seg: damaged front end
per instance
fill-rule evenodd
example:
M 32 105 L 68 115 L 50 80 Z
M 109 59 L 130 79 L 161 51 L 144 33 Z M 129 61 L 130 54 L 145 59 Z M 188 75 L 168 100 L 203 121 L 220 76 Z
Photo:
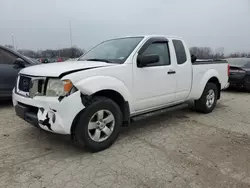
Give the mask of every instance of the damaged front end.
M 48 111 L 43 108 L 39 108 L 38 111 L 38 115 L 37 113 L 38 119 L 38 124 L 41 126 L 46 126 L 50 131 L 54 131 L 53 130 L 51 127 L 52 124 L 53 126 L 56 122 L 56 114 L 53 112 L 57 112 L 56 110 L 52 109 Z
M 70 134 L 70 130 L 74 119 L 79 112 L 85 108 L 81 101 L 81 94 L 79 90 L 71 95 L 64 98 L 63 100 L 59 101 L 58 98 L 52 97 L 47 97 L 37 96 L 32 99 L 21 96 L 14 93 L 13 96 L 13 102 L 16 110 L 16 114 L 23 119 L 32 124 L 38 126 L 43 129 L 52 132 L 62 134 Z
M 43 79 L 31 78 L 27 76 L 21 76 L 22 79 L 18 78 L 18 81 L 16 87 L 13 91 L 13 102 L 17 115 L 28 122 L 48 131 L 61 134 L 70 134 L 70 130 L 72 125 L 73 120 L 80 111 L 85 108 L 82 102 L 81 93 L 73 85 L 69 80 L 62 80 L 54 78 Z M 22 82 L 23 80 L 26 82 L 20 83 L 20 79 Z M 42 79 L 46 81 L 41 82 Z

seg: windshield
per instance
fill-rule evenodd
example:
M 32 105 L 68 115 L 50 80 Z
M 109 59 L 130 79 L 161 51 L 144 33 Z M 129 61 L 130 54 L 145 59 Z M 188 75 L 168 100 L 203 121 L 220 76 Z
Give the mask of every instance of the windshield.
M 229 64 L 229 65 L 233 66 L 242 67 L 250 67 L 250 58 L 230 58 L 232 59 L 227 59 L 227 60 Z
M 144 37 L 129 37 L 127 38 L 122 38 L 105 41 L 96 46 L 79 58 L 79 61 L 87 61 L 85 60 L 94 61 L 102 61 L 112 63 L 124 63 L 128 57 L 143 38 Z

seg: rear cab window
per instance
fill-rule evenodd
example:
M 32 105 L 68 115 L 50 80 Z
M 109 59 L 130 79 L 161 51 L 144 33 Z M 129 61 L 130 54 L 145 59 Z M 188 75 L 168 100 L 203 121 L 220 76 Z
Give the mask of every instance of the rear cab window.
M 177 61 L 177 64 L 183 64 L 187 61 L 187 57 L 186 53 L 185 48 L 182 41 L 180 40 L 178 40 L 174 39 L 173 42 L 174 47 Z

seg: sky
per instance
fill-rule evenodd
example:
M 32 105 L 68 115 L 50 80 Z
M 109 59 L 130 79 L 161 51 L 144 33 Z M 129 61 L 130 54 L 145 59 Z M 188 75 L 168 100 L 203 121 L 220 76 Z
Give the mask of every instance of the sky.
M 215 50 L 222 50 L 226 53 L 237 51 L 246 52 L 250 52 L 250 0 L 0 0 L 0 45 L 11 44 L 13 36 L 15 46 L 19 49 L 34 49 L 32 50 L 56 49 L 64 47 L 70 47 L 70 24 L 72 33 L 72 44 L 87 50 L 102 41 L 111 38 L 125 36 L 153 34 L 179 36 L 183 38 L 189 46 L 207 46 L 211 47 Z

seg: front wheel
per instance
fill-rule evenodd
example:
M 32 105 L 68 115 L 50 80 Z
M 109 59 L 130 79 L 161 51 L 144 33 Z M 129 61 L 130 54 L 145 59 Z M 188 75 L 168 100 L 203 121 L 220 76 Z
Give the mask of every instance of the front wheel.
M 90 150 L 90 151 L 95 152 L 103 150 L 111 146 L 118 136 L 121 128 L 122 120 L 122 114 L 120 109 L 118 105 L 112 100 L 108 98 L 104 97 L 94 97 L 89 103 L 89 105 L 84 110 L 80 116 L 75 129 L 75 135 L 76 141 L 81 145 L 79 146 L 84 146 Z
M 200 99 L 196 100 L 195 103 L 195 110 L 199 112 L 205 113 L 209 113 L 212 112 L 216 105 L 218 96 L 218 91 L 218 87 L 213 83 L 207 83 L 207 84 Z

